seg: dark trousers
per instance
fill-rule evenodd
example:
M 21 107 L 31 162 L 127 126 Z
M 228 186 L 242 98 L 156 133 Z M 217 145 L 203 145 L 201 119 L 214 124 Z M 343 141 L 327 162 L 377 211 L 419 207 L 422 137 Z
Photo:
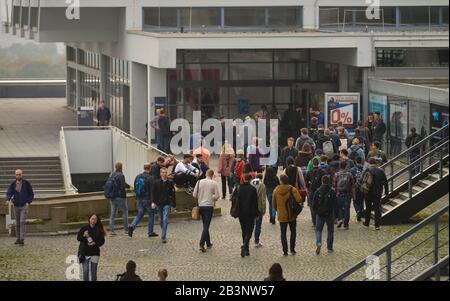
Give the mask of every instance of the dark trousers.
M 314 227 L 316 226 L 316 214 L 313 208 L 313 202 L 315 191 L 312 191 L 309 195 L 308 193 L 307 202 L 307 203 L 310 209 L 311 217 L 312 222 Z
M 213 207 L 201 206 L 199 207 L 199 211 L 202 221 L 203 225 L 203 229 L 200 241 L 200 246 L 204 246 L 205 244 L 210 247 L 211 243 L 209 231 L 210 224 L 213 216 Z
M 374 195 L 372 194 L 366 194 L 365 199 L 366 210 L 365 211 L 365 224 L 368 226 L 370 223 L 372 209 L 374 211 L 375 215 L 375 227 L 379 227 L 380 226 L 381 216 L 381 195 L 379 194 Z
M 225 176 L 222 175 L 221 177 L 222 191 L 222 195 L 224 200 L 226 198 L 226 194 L 227 188 L 228 186 L 228 190 L 231 196 L 231 194 L 233 189 L 233 185 L 231 179 L 231 177 Z
M 249 243 L 253 233 L 253 230 L 255 226 L 255 218 L 244 217 L 240 217 L 239 220 L 241 226 L 243 243 L 243 247 L 247 250 L 249 249 Z
M 175 175 L 174 181 L 177 186 L 188 187 L 195 187 L 197 180 L 197 179 L 195 176 L 182 173 Z
M 289 225 L 290 231 L 290 249 L 291 251 L 295 251 L 296 239 L 296 221 L 292 221 L 294 222 L 280 222 L 281 237 L 281 241 L 284 254 L 288 252 L 287 232 L 287 228 Z

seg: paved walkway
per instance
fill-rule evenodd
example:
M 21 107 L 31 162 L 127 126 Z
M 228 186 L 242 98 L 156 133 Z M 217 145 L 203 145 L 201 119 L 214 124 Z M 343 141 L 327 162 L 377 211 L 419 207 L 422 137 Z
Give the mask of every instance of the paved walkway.
M 65 107 L 66 105 L 66 100 L 62 98 L 15 99 L 0 98 L 0 157 L 17 157 L 40 156 L 57 156 L 59 153 L 59 131 L 62 125 L 76 125 L 76 114 Z

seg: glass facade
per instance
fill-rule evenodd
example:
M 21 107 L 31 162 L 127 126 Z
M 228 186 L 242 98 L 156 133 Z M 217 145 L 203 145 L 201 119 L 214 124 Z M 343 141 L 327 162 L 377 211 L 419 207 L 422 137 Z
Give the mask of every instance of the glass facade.
M 376 49 L 377 61 L 377 67 L 449 67 L 449 58 L 448 49 Z
M 295 83 L 316 81 L 338 83 L 338 66 L 334 64 L 323 63 L 317 62 L 317 73 L 317 79 L 312 79 L 310 69 L 310 50 L 207 50 L 179 50 L 177 54 L 177 69 L 168 69 L 168 96 L 169 114 L 172 119 L 181 117 L 192 120 L 192 111 L 201 110 L 204 118 L 224 116 L 228 118 L 241 117 L 255 113 L 265 104 L 270 111 L 274 105 L 278 112 L 284 112 L 290 103 L 303 104 L 306 108 L 308 95 L 306 92 L 296 91 L 293 87 Z M 315 93 L 322 95 L 322 91 L 311 92 L 311 101 L 315 100 Z
M 429 6 L 399 7 L 381 7 L 372 11 L 372 13 L 379 13 L 379 18 L 369 19 L 366 15 L 367 7 L 320 7 L 319 14 L 319 27 L 324 30 L 339 31 L 365 31 L 372 30 L 376 31 L 417 30 L 432 30 L 441 29 L 448 30 L 448 7 Z
M 243 30 L 250 31 L 285 30 L 302 29 L 302 6 L 288 6 L 286 7 L 182 7 L 149 7 L 143 8 L 143 29 L 149 31 L 174 31 L 179 32 L 202 31 L 239 31 Z

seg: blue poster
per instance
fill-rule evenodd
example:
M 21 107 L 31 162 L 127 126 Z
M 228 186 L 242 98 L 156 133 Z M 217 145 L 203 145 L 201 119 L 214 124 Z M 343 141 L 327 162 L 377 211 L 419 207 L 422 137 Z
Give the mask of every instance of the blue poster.
M 387 96 L 370 93 L 369 100 L 369 112 L 374 113 L 376 112 L 380 112 L 383 119 L 383 120 L 387 120 Z
M 249 113 L 249 101 L 245 99 L 240 99 L 238 100 L 239 106 L 239 115 L 248 115 Z

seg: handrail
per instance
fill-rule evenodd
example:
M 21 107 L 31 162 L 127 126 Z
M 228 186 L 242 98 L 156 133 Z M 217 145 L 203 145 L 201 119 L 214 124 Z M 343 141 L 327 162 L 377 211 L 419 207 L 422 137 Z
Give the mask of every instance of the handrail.
M 410 280 L 413 281 L 422 281 L 436 274 L 440 275 L 439 274 L 439 271 L 446 266 L 450 265 L 449 264 L 449 257 L 447 254 L 447 256 L 440 260 L 438 263 L 427 269 L 421 274 Z
M 72 183 L 71 175 L 70 171 L 70 167 L 67 150 L 65 136 L 64 130 L 62 129 L 61 128 L 60 135 L 60 158 L 63 175 L 63 179 L 65 186 L 66 193 L 69 192 L 72 194 L 77 194 L 78 190 Z
M 435 132 L 431 133 L 431 134 L 424 138 L 419 142 L 405 150 L 399 154 L 392 158 L 387 162 L 380 167 L 384 169 L 391 164 L 393 164 L 391 162 L 395 161 L 417 149 L 423 146 L 437 135 L 444 131 L 449 129 L 449 124 L 446 125 Z
M 411 236 L 429 224 L 438 222 L 440 217 L 449 211 L 449 205 L 445 206 L 421 222 L 414 226 L 410 229 L 387 244 L 372 254 L 372 256 L 379 256 L 385 253 L 391 255 L 390 252 L 392 248 Z M 366 259 L 359 262 L 344 272 L 334 279 L 336 281 L 341 281 L 360 269 L 366 264 Z M 388 265 L 390 265 L 392 260 L 390 255 L 388 258 Z M 438 232 L 434 234 L 436 235 L 435 239 L 437 239 Z

